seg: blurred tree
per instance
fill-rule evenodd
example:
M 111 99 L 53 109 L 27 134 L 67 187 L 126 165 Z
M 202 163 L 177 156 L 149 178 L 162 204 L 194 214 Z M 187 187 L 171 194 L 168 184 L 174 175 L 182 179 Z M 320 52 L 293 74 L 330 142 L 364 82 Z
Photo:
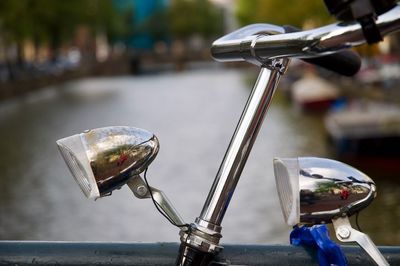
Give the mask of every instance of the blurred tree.
M 83 20 L 85 7 L 81 6 L 86 2 L 77 0 L 63 1 L 41 0 L 22 0 L 18 1 L 8 0 L 1 0 L 1 9 L 0 18 L 2 30 L 5 34 L 7 42 L 15 42 L 20 48 L 27 39 L 33 40 L 36 45 L 44 43 L 48 43 L 52 49 L 57 50 L 63 41 L 71 37 L 78 23 Z
M 253 23 L 270 23 L 280 25 L 291 25 L 301 27 L 307 22 L 307 23 L 311 22 L 317 25 L 332 21 L 327 10 L 324 5 L 323 1 L 319 0 L 310 0 L 304 1 L 288 0 L 284 1 L 270 0 L 238 0 L 237 2 L 236 15 L 240 24 L 245 25 Z
M 17 45 L 17 61 L 20 65 L 22 62 L 22 42 L 28 37 L 33 36 L 34 32 L 31 21 L 32 20 L 32 16 L 28 8 L 28 2 L 24 1 L 17 1 L 5 0 L 0 2 L 0 30 L 2 34 L 2 42 L 7 45 L 14 43 Z
M 220 35 L 223 29 L 223 24 L 221 11 L 208 0 L 172 0 L 168 16 L 170 30 L 173 38 L 184 39 L 197 34 L 205 38 Z
M 24 41 L 28 40 L 32 40 L 36 46 L 47 43 L 54 52 L 54 58 L 57 56 L 58 50 L 62 44 L 71 40 L 76 32 L 78 26 L 85 25 L 89 27 L 94 34 L 99 30 L 104 32 L 113 40 L 118 36 L 128 33 L 128 24 L 124 23 L 125 14 L 117 13 L 112 4 L 112 0 L 71 0 L 65 1 L 43 0 L 0 0 L 0 28 L 2 36 L 6 43 L 16 43 L 20 49 Z
M 56 57 L 59 48 L 63 42 L 71 39 L 78 25 L 82 23 L 85 19 L 88 8 L 89 1 L 72 0 L 66 1 L 40 0 L 25 0 L 30 5 L 35 5 L 35 14 L 32 14 L 32 18 L 33 26 L 37 28 L 35 32 L 39 31 L 40 36 L 34 36 L 41 42 L 48 42 Z
M 121 37 L 125 37 L 132 33 L 133 31 L 132 19 L 134 14 L 133 8 L 128 8 L 124 10 L 117 10 L 114 5 L 113 0 L 86 0 L 82 2 L 87 2 L 90 12 L 88 11 L 86 24 L 90 26 L 93 31 L 102 32 L 106 33 L 109 40 L 112 42 L 119 40 Z

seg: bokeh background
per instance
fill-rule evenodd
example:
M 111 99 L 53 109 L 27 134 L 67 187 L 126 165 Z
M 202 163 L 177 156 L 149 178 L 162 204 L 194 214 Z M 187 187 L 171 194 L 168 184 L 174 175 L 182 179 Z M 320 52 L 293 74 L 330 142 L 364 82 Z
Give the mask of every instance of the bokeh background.
M 290 24 L 302 28 L 310 28 L 333 22 L 321 1 L 205 0 L 77 0 L 62 1 L 42 0 L 1 0 L 0 5 L 0 240 L 42 240 L 172 242 L 178 241 L 178 229 L 169 224 L 156 210 L 150 200 L 137 200 L 126 186 L 111 196 L 95 201 L 87 200 L 74 181 L 57 149 L 55 140 L 93 128 L 115 125 L 133 126 L 150 130 L 158 136 L 161 146 L 158 156 L 149 168 L 148 177 L 150 184 L 164 191 L 187 222 L 192 222 L 199 215 L 232 134 L 259 70 L 245 63 L 223 64 L 214 62 L 208 51 L 213 40 L 239 27 L 252 23 Z M 272 163 L 274 157 L 314 156 L 333 158 L 352 164 L 372 177 L 378 185 L 378 198 L 359 215 L 359 225 L 378 245 L 400 245 L 400 182 L 400 94 L 399 35 L 394 34 L 376 45 L 357 48 L 363 59 L 362 71 L 353 78 L 345 78 L 294 60 L 289 71 L 283 79 L 240 180 L 223 223 L 223 243 L 288 243 L 290 229 L 284 222 L 276 192 Z

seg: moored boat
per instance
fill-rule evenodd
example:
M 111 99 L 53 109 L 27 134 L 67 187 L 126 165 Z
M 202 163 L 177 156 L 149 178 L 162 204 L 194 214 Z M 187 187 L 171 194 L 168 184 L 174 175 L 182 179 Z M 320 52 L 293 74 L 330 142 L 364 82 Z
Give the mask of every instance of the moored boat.
M 400 108 L 395 105 L 376 103 L 359 103 L 354 103 L 343 109 L 329 113 L 325 119 L 325 124 L 329 137 L 332 142 L 334 150 L 337 156 L 349 161 L 356 162 L 375 169 L 388 170 L 396 170 L 400 169 Z
M 304 110 L 315 110 L 317 111 L 326 110 L 339 98 L 340 94 L 338 87 L 329 82 L 324 79 L 319 77 L 312 72 L 306 72 L 303 78 L 293 83 L 291 89 L 291 96 L 293 101 L 296 106 Z

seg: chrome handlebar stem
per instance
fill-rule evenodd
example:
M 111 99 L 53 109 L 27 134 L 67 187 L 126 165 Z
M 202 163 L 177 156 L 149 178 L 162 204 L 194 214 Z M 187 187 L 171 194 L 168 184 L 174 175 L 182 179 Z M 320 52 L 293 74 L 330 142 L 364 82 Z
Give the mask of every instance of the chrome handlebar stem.
M 288 60 L 282 61 L 276 60 L 272 66 L 262 68 L 258 78 L 252 91 L 236 129 L 226 153 L 208 197 L 199 218 L 215 225 L 220 225 L 234 190 L 260 128 L 282 74 L 284 73 L 289 62 Z
M 217 253 L 222 247 L 218 244 L 221 237 L 221 224 L 241 174 L 268 109 L 281 76 L 286 70 L 289 63 L 288 59 L 282 60 L 275 60 L 268 62 L 263 62 L 263 66 L 240 119 L 210 191 L 200 215 L 191 226 L 190 231 L 182 230 L 180 234 L 182 243 L 188 250 L 194 248 L 205 253 Z M 181 256 L 179 265 L 187 265 L 181 263 L 186 259 Z M 181 254 L 185 254 L 188 251 L 182 251 Z

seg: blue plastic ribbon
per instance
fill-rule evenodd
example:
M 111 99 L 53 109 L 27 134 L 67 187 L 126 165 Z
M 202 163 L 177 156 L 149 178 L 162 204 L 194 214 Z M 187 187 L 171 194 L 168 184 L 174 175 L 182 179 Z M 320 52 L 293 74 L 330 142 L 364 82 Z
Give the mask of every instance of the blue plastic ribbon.
M 303 226 L 295 226 L 293 230 L 290 235 L 290 241 L 292 245 L 299 246 L 301 245 L 317 249 L 317 253 L 319 264 L 321 266 L 329 266 L 333 265 L 342 266 L 347 266 L 347 262 L 344 254 L 339 245 L 338 245 L 330 239 L 328 229 L 326 225 L 315 225 L 311 227 Z

